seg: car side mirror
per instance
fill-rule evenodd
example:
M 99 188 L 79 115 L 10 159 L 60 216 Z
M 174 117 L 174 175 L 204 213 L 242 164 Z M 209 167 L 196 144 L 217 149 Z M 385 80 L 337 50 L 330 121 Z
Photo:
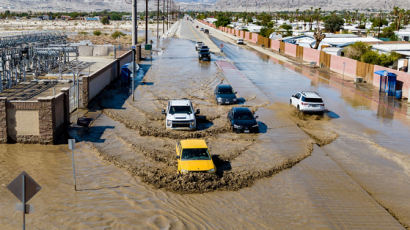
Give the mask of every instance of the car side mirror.
M 297 96 L 293 95 L 291 96 L 295 98 Z
M 259 118 L 258 114 L 256 117 L 255 115 L 255 119 L 258 119 Z
M 197 109 L 195 114 L 200 114 L 200 109 Z
M 162 114 L 165 115 L 166 115 L 166 110 L 164 110 L 166 109 L 162 110 Z
M 176 155 L 175 158 L 177 161 L 179 159 L 179 155 Z

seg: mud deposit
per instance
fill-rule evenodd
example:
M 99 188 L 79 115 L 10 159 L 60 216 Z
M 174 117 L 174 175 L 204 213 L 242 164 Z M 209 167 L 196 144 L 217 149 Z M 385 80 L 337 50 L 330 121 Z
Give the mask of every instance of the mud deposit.
M 255 134 L 240 134 L 232 133 L 227 117 L 228 112 L 232 106 L 221 106 L 216 104 L 213 94 L 214 88 L 219 84 L 226 81 L 221 73 L 217 71 L 214 63 L 209 63 L 189 66 L 185 65 L 177 70 L 173 69 L 166 58 L 160 59 L 152 65 L 144 78 L 144 84 L 139 84 L 135 93 L 135 102 L 130 98 L 127 90 L 115 86 L 104 91 L 91 106 L 92 110 L 99 111 L 102 115 L 94 122 L 93 127 L 113 127 L 102 132 L 91 128 L 89 134 L 77 136 L 78 139 L 90 140 L 90 136 L 101 137 L 104 141 L 92 141 L 92 146 L 103 159 L 128 170 L 131 174 L 141 178 L 145 182 L 155 187 L 179 193 L 200 193 L 218 190 L 238 190 L 252 185 L 256 180 L 273 175 L 296 164 L 310 155 L 313 150 L 314 141 L 306 135 L 292 122 L 284 128 L 280 126 L 271 128 L 266 127 L 263 133 Z M 175 146 L 177 141 L 189 138 L 204 138 L 208 144 L 217 170 L 217 174 L 203 174 L 197 173 L 182 175 L 177 174 L 177 163 L 175 157 Z M 201 113 L 198 119 L 198 131 L 174 131 L 165 129 L 165 116 L 161 114 L 161 110 L 165 108 L 169 99 L 179 98 L 188 98 L 193 102 L 195 109 L 200 109 Z M 264 120 L 274 119 L 268 111 L 272 109 L 276 111 L 278 108 L 268 106 L 266 102 L 259 104 L 253 102 L 251 95 L 241 95 L 247 103 L 233 106 L 247 106 L 253 111 L 262 115 L 261 120 L 263 126 L 268 126 Z M 284 140 L 293 146 L 288 150 L 282 147 Z M 306 128 L 310 122 L 304 121 L 297 124 Z M 314 135 L 316 141 L 318 135 Z

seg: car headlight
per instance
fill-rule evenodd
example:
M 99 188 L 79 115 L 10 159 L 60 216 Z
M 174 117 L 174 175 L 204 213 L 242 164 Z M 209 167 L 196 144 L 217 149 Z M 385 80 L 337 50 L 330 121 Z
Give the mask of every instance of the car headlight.
M 235 98 L 232 100 L 236 102 L 237 100 L 237 98 Z
M 234 128 L 241 128 L 241 126 L 239 125 L 234 124 Z
M 183 169 L 182 168 L 181 173 L 185 174 L 189 172 L 188 170 Z
M 209 170 L 206 172 L 210 173 L 214 173 L 215 172 L 215 168 Z
M 256 124 L 251 127 L 258 127 L 258 124 Z
M 217 100 L 218 102 L 222 102 L 222 98 L 218 97 Z
M 171 120 L 167 120 L 167 126 L 171 126 L 172 122 Z

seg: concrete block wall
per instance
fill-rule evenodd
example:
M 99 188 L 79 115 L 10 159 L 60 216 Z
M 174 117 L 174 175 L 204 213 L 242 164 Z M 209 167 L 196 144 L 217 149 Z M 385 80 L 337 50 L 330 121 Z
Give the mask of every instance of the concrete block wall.
M 90 101 L 96 97 L 101 91 L 113 81 L 120 77 L 120 67 L 123 65 L 132 61 L 132 51 L 129 51 L 118 58 L 101 69 L 96 72 L 92 73 L 90 76 L 86 76 L 82 77 L 82 89 L 80 93 L 81 95 L 82 103 L 81 108 L 87 108 Z M 137 49 L 141 49 L 141 46 L 138 46 Z M 137 50 L 137 54 L 140 52 Z
M 290 55 L 288 56 L 296 57 L 297 48 L 296 45 L 288 43 L 285 43 L 285 54 Z
M 7 110 L 6 103 L 7 99 L 3 97 L 0 97 L 0 143 L 6 143 L 8 138 L 7 137 Z
M 317 66 L 318 64 L 319 66 L 320 58 L 320 51 L 315 49 L 309 48 L 304 47 L 303 54 L 303 60 L 307 62 L 315 62 Z

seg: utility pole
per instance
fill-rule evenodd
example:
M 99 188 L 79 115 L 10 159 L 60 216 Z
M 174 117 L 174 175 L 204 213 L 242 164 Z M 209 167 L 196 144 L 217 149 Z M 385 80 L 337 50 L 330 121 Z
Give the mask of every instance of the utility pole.
M 132 5 L 132 44 L 133 46 L 137 45 L 138 41 L 138 35 L 137 26 L 138 28 L 137 21 L 137 0 L 133 0 Z
M 163 23 L 162 22 L 163 26 L 163 35 L 165 32 L 165 0 L 163 0 L 163 6 L 162 17 L 162 21 Z
M 167 14 L 166 12 L 167 16 L 167 30 L 169 30 L 169 0 L 165 0 L 167 1 Z
M 160 10 L 159 12 L 160 8 L 160 0 L 157 0 L 157 40 L 159 40 L 159 24 Z M 157 43 L 158 45 L 158 42 Z
M 149 15 L 147 14 L 149 13 L 148 10 L 148 0 L 146 0 L 146 10 L 145 15 L 146 15 L 145 19 L 146 23 L 145 32 L 145 44 L 148 44 L 148 24 L 149 26 L 148 19 Z
M 132 98 L 133 102 L 135 100 L 134 95 L 134 79 L 136 75 L 136 50 L 138 42 L 138 33 L 137 14 L 137 0 L 133 0 L 132 7 L 132 67 L 131 86 L 131 90 Z

